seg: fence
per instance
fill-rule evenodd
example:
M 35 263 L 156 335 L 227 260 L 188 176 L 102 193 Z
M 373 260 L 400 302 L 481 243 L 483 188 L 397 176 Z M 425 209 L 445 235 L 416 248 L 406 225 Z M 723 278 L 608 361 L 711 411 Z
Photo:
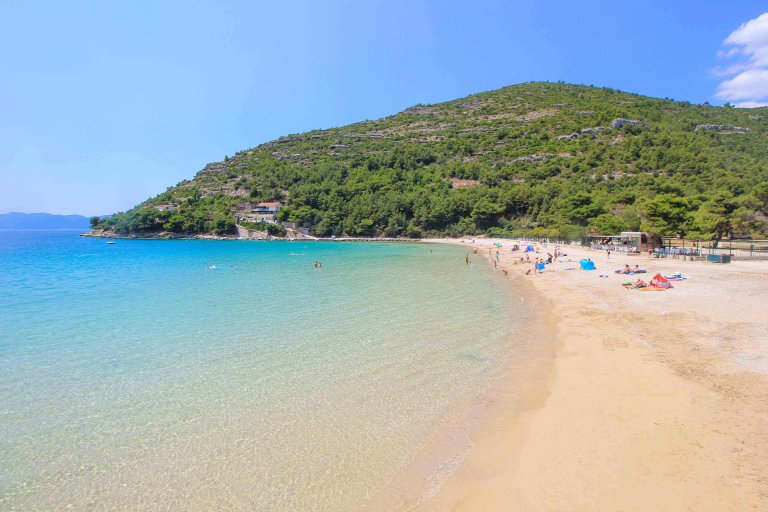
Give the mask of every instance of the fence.
M 768 240 L 721 240 L 715 247 L 715 242 L 710 240 L 697 240 L 670 238 L 662 238 L 663 247 L 655 249 L 655 253 L 661 256 L 692 256 L 704 258 L 708 255 L 729 256 L 733 259 L 742 260 L 761 260 L 768 261 Z

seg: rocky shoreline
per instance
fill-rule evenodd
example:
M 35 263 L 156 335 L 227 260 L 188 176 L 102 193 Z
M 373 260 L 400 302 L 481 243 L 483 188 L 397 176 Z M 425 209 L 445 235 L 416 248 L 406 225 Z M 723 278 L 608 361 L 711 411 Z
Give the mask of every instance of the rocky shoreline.
M 99 229 L 79 234 L 80 236 L 94 238 L 125 239 L 172 240 L 213 240 L 217 241 L 228 240 L 266 240 L 279 241 L 312 240 L 333 241 L 342 242 L 346 241 L 357 242 L 369 241 L 374 242 L 417 242 L 421 240 L 417 238 L 383 237 L 346 237 L 324 238 L 290 238 L 269 236 L 268 238 L 245 237 L 233 235 L 222 235 L 204 234 L 188 235 L 165 231 L 154 233 L 131 233 L 123 234 L 108 230 Z
M 187 235 L 165 231 L 154 233 L 131 233 L 123 234 L 108 230 L 102 230 L 94 230 L 81 234 L 82 237 L 119 239 L 146 239 L 169 240 L 239 240 L 238 236 L 224 236 L 208 234 Z

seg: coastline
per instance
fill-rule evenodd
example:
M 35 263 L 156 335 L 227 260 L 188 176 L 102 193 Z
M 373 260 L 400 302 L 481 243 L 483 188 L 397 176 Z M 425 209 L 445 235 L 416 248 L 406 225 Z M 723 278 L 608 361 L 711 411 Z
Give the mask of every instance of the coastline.
M 80 234 L 81 237 L 90 238 L 122 239 L 135 240 L 202 240 L 225 241 L 256 241 L 260 242 L 269 241 L 322 241 L 345 242 L 399 242 L 414 243 L 426 240 L 417 238 L 389 237 L 305 237 L 299 238 L 270 236 L 266 238 L 246 237 L 235 235 L 221 235 L 205 234 L 187 235 L 171 232 L 159 232 L 155 233 L 149 232 L 139 234 L 135 233 L 121 234 L 112 231 L 100 230 L 92 230 Z
M 462 471 L 469 467 L 471 472 L 487 473 L 500 470 L 506 462 L 498 448 L 498 443 L 508 443 L 504 438 L 511 432 L 518 433 L 525 431 L 525 422 L 519 421 L 522 416 L 543 404 L 549 391 L 540 383 L 548 381 L 552 373 L 557 340 L 553 329 L 554 319 L 546 299 L 537 294 L 529 283 L 507 281 L 505 293 L 511 293 L 525 305 L 523 314 L 515 320 L 516 326 L 515 343 L 511 344 L 498 372 L 485 387 L 456 407 L 453 413 L 434 434 L 402 472 L 375 495 L 362 510 L 368 512 L 432 510 L 436 503 L 455 492 L 457 480 L 462 478 Z M 475 458 L 486 447 L 492 449 L 483 455 L 481 465 L 476 467 Z
M 768 343 L 768 321 L 762 312 L 768 281 L 768 265 L 764 262 L 739 262 L 723 265 L 615 254 L 608 262 L 605 253 L 569 246 L 562 247 L 572 262 L 550 264 L 542 275 L 522 275 L 531 265 L 514 264 L 509 239 L 442 240 L 422 241 L 463 245 L 473 260 L 489 260 L 487 251 L 498 240 L 503 246 L 499 270 L 507 269 L 511 279 L 547 311 L 549 328 L 532 334 L 543 347 L 555 347 L 549 355 L 544 349 L 529 361 L 525 390 L 513 388 L 516 361 L 508 370 L 510 376 L 471 410 L 478 419 L 467 435 L 470 448 L 456 458 L 437 447 L 428 447 L 366 510 L 492 511 L 499 510 L 637 510 L 765 510 L 768 505 Z M 673 283 L 674 288 L 657 294 L 625 289 L 620 284 L 629 277 L 612 273 L 625 264 L 647 266 L 646 278 L 681 271 L 690 279 Z M 597 271 L 568 270 L 585 256 L 597 263 Z M 435 487 L 435 470 L 423 461 L 443 459 L 444 476 L 438 472 L 439 487 Z M 453 439 L 442 431 L 435 439 Z M 542 255 L 554 247 L 544 245 Z

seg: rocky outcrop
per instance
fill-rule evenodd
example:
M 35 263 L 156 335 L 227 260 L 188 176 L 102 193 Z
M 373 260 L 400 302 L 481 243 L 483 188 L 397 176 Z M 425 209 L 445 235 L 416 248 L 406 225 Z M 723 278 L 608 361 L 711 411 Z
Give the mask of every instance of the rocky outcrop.
M 270 156 L 274 157 L 281 161 L 288 160 L 298 161 L 304 158 L 303 154 L 297 153 L 271 152 Z
M 434 106 L 419 105 L 414 106 L 404 110 L 404 113 L 418 115 L 425 115 L 432 114 L 436 110 Z
M 460 101 L 453 103 L 453 107 L 456 108 L 474 109 L 479 107 L 480 103 L 478 101 L 474 100 L 471 100 L 467 101 Z
M 642 121 L 636 120 L 632 120 L 621 118 L 617 118 L 612 121 L 609 128 L 616 129 L 626 126 L 642 126 L 646 124 Z
M 550 159 L 550 157 L 546 155 L 538 154 L 528 155 L 519 157 L 512 160 L 513 163 L 524 162 L 538 163 L 546 161 Z
M 700 124 L 696 126 L 694 130 L 695 132 L 702 131 L 726 131 L 729 133 L 745 133 L 750 131 L 749 128 L 731 125 Z
M 591 134 L 603 132 L 606 129 L 602 127 L 594 127 L 590 128 L 585 128 L 578 130 L 578 131 L 568 135 L 562 135 L 557 137 L 557 141 L 572 140 L 577 139 L 580 135 L 585 134 Z
M 252 230 L 244 227 L 239 224 L 236 225 L 237 233 L 239 238 L 256 240 L 266 240 L 270 239 L 269 232 L 265 231 Z

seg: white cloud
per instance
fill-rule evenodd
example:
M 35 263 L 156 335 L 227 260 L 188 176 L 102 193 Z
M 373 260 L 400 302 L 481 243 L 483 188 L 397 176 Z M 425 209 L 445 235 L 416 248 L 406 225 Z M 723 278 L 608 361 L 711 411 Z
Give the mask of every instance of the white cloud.
M 768 102 L 754 101 L 748 101 L 744 102 L 737 102 L 734 104 L 736 107 L 745 108 L 752 108 L 763 107 L 768 106 Z
M 764 106 L 768 104 L 768 11 L 755 18 L 744 23 L 727 37 L 723 44 L 724 48 L 718 52 L 718 57 L 735 61 L 730 63 L 726 66 L 719 66 L 713 70 L 715 75 L 730 77 L 720 84 L 715 95 L 719 98 L 731 102 L 735 102 L 736 106 L 747 107 Z

